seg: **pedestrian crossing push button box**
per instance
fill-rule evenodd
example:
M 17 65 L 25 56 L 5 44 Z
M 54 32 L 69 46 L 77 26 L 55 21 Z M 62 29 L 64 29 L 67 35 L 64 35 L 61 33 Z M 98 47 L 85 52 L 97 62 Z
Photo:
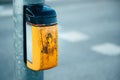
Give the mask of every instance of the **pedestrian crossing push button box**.
M 28 68 L 29 68 L 36 71 L 49 69 L 54 67 L 57 66 L 58 62 L 58 27 L 57 23 L 56 14 L 55 10 L 50 7 L 45 5 L 35 4 L 34 5 L 30 5 L 24 6 L 24 37 L 24 60 Z

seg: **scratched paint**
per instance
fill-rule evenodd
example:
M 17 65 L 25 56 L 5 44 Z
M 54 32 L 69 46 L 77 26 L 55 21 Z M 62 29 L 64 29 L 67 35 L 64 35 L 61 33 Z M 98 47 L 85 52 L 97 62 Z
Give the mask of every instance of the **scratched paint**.
M 32 38 L 32 63 L 28 61 L 27 60 L 27 65 L 30 69 L 35 70 L 43 70 L 51 68 L 57 66 L 58 62 L 58 26 L 56 25 L 52 26 L 46 27 L 40 27 L 32 26 L 32 36 L 31 34 Z

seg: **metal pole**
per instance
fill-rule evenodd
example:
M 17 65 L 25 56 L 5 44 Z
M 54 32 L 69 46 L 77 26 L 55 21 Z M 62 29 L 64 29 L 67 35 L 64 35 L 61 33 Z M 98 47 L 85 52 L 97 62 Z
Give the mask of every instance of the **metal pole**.
M 15 54 L 15 75 L 14 80 L 43 80 L 43 71 L 38 71 L 38 72 L 30 70 L 31 69 L 26 68 L 26 65 L 24 64 L 23 53 L 23 5 L 33 4 L 40 3 L 40 4 L 45 2 L 43 1 L 45 0 L 13 0 L 14 15 L 13 20 L 14 18 L 14 25 L 15 23 L 14 28 L 15 32 L 14 36 L 14 40 Z

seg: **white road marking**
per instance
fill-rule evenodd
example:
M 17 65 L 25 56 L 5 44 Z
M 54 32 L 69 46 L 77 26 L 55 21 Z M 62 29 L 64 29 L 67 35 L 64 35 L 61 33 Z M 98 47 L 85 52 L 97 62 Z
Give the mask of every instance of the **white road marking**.
M 13 15 L 13 10 L 11 9 L 5 9 L 7 10 L 0 11 L 0 17 L 11 16 Z
M 70 31 L 72 32 L 68 32 L 60 33 L 59 36 L 61 39 L 71 42 L 76 42 L 81 41 L 88 40 L 89 37 L 86 35 L 82 33 L 74 31 Z
M 120 46 L 119 46 L 115 44 L 109 43 L 106 43 L 98 45 L 92 47 L 92 50 L 100 53 L 106 55 L 113 56 L 120 55 Z
M 11 16 L 13 15 L 13 10 L 14 9 L 10 8 L 9 9 L 4 6 L 0 6 L 0 17 Z

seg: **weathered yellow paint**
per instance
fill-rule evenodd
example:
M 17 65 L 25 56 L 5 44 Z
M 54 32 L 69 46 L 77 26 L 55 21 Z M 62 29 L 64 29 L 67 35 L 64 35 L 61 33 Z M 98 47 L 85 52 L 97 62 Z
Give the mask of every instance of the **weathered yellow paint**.
M 30 69 L 38 71 L 39 70 L 44 70 L 54 67 L 58 65 L 58 26 L 56 25 L 52 26 L 44 27 L 40 27 L 32 26 L 32 36 L 31 34 L 32 38 L 32 63 L 28 61 L 27 60 L 27 65 Z

